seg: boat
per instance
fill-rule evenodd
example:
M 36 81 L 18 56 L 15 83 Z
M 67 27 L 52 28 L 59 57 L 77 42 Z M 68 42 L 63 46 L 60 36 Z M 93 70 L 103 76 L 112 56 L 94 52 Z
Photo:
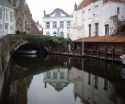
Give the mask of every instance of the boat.
M 27 54 L 32 55 L 33 54 L 37 54 L 37 50 L 20 50 L 15 53 L 22 54 Z
M 121 55 L 120 58 L 123 65 L 125 65 L 125 54 L 123 55 Z
M 121 70 L 120 74 L 121 72 L 121 77 L 124 78 L 125 78 L 125 67 L 122 67 Z

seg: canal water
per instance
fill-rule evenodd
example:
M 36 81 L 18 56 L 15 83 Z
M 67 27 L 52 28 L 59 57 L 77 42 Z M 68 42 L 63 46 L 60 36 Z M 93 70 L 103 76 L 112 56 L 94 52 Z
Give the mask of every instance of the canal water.
M 1 101 L 2 103 L 3 104 L 125 104 L 125 74 L 124 76 L 125 69 L 120 63 L 110 62 L 104 60 L 100 60 L 89 58 L 80 58 L 64 56 L 54 55 L 43 55 L 41 56 L 34 56 L 30 57 L 24 56 L 15 56 L 11 61 L 9 78 L 5 81 L 5 84 Z

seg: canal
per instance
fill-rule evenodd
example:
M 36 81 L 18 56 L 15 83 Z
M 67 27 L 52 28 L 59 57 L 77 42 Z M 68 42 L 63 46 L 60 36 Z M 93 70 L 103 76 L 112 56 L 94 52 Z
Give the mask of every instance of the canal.
M 31 56 L 33 57 L 25 56 L 15 56 L 11 59 L 11 63 L 9 66 L 9 71 L 8 78 L 6 78 L 2 96 L 0 103 L 1 104 L 125 104 L 125 69 L 121 64 L 121 63 L 112 62 L 104 60 L 99 60 L 91 58 L 83 58 L 54 55 L 44 55 L 40 56 Z

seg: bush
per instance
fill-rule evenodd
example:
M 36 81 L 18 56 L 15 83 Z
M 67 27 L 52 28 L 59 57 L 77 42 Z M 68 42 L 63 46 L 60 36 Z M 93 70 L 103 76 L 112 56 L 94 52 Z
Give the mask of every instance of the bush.
M 52 47 L 56 48 L 61 47 L 65 47 L 69 44 L 72 45 L 72 41 L 70 39 L 66 39 L 61 37 L 51 36 L 47 36 L 43 35 L 41 36 L 36 35 L 38 36 L 34 35 L 30 35 L 32 36 L 28 36 L 27 39 L 29 42 L 35 42 L 39 44 L 41 46 Z

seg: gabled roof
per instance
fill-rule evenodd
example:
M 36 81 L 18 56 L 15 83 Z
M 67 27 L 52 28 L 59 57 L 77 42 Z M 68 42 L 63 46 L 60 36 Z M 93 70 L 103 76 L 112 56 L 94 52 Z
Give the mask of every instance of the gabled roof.
M 94 1 L 92 0 L 83 0 L 80 4 L 77 9 L 78 10 L 92 3 Z
M 53 9 L 55 10 L 49 14 L 47 14 L 44 16 L 49 17 L 54 14 L 54 13 L 59 12 L 65 15 L 66 16 L 71 16 L 68 14 L 63 10 L 59 8 L 55 8 L 57 9 Z
M 81 38 L 77 40 L 73 41 L 76 42 L 116 42 L 116 43 L 120 42 L 118 43 L 125 42 L 125 34 L 121 35 L 112 35 L 108 36 L 110 35 L 103 36 L 99 36 L 89 37 Z
M 77 10 L 79 10 L 87 6 L 93 2 L 100 1 L 98 0 L 83 0 L 78 6 Z M 107 2 L 113 1 L 111 2 L 120 2 L 120 3 L 124 1 L 125 0 L 105 0 L 105 4 Z

